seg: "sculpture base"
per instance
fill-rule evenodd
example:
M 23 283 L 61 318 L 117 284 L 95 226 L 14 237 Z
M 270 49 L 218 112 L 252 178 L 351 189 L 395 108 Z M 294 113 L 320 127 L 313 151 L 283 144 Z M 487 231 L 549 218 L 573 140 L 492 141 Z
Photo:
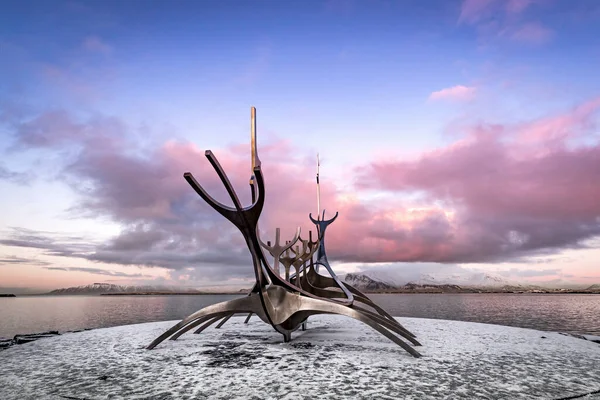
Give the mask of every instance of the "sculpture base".
M 283 344 L 280 334 L 256 318 L 244 325 L 245 316 L 235 316 L 220 329 L 210 328 L 198 335 L 187 333 L 175 341 L 167 341 L 152 351 L 145 350 L 145 345 L 178 321 L 140 324 L 72 333 L 13 347 L 1 352 L 0 397 L 4 399 L 75 398 L 81 399 L 126 398 L 178 399 L 183 398 L 384 398 L 447 398 L 556 399 L 600 390 L 599 374 L 600 344 L 554 333 L 493 325 L 439 320 L 401 318 L 401 323 L 416 334 L 423 345 L 419 350 L 424 356 L 417 360 L 370 328 L 349 318 L 330 316 L 310 317 L 307 331 L 298 331 L 291 342 Z

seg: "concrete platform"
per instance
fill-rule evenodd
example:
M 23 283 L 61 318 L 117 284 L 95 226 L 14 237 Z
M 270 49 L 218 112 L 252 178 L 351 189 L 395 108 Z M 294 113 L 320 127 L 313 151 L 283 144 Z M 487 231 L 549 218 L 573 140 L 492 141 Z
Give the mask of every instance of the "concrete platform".
M 186 334 L 176 341 L 166 341 L 150 352 L 143 348 L 177 321 L 140 324 L 72 333 L 12 347 L 1 352 L 0 399 L 284 399 L 375 399 L 558 399 L 576 396 L 586 399 L 600 399 L 600 394 L 585 394 L 600 390 L 600 344 L 555 333 L 485 324 L 438 320 L 402 318 L 401 323 L 417 335 L 423 346 L 418 349 L 424 356 L 417 360 L 367 326 L 344 317 L 323 316 L 311 318 L 306 332 L 296 332 L 291 343 L 283 343 L 280 335 L 254 317 L 248 325 L 243 325 L 243 317 L 235 317 L 220 329 L 209 328 L 200 335 Z

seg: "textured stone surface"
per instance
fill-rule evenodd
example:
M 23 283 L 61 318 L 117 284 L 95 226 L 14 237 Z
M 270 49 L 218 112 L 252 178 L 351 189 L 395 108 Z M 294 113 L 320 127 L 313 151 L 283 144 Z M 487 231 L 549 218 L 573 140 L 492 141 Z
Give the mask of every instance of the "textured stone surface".
M 310 319 L 307 332 L 296 331 L 292 342 L 283 344 L 281 336 L 254 317 L 248 325 L 243 324 L 243 317 L 234 317 L 219 330 L 209 328 L 200 335 L 186 334 L 176 341 L 166 341 L 150 352 L 144 347 L 177 321 L 132 325 L 66 334 L 10 348 L 2 352 L 3 372 L 0 376 L 0 399 L 74 398 L 97 399 L 119 398 L 136 399 L 256 398 L 290 399 L 311 398 L 327 399 L 352 398 L 417 399 L 421 398 L 450 399 L 556 399 L 600 390 L 600 346 L 593 342 L 554 333 L 502 326 L 452 321 L 402 318 L 400 322 L 417 335 L 424 346 L 418 349 L 425 357 L 415 359 L 370 328 L 348 318 L 323 316 Z M 599 394 L 584 398 L 600 398 Z

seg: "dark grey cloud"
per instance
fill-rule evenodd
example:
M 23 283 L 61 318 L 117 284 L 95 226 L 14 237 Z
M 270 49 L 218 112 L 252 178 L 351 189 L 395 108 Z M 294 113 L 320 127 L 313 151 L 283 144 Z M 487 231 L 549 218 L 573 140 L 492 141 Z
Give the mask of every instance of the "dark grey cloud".
M 78 258 L 103 263 L 167 268 L 175 275 L 189 275 L 217 281 L 231 277 L 248 277 L 253 275 L 250 256 L 242 236 L 237 229 L 202 201 L 182 177 L 184 172 L 193 171 L 195 176 L 217 200 L 229 203 L 226 192 L 201 151 L 191 144 L 174 142 L 161 145 L 148 145 L 152 141 L 138 135 L 117 119 L 98 116 L 81 120 L 61 110 L 53 110 L 14 124 L 15 150 L 28 149 L 65 153 L 58 179 L 70 186 L 78 196 L 77 203 L 67 211 L 73 216 L 109 219 L 123 226 L 122 232 L 109 240 L 101 242 L 94 238 L 76 237 L 69 238 L 52 232 L 36 232 L 16 228 L 0 239 L 2 245 L 40 249 L 44 255 Z M 243 202 L 249 202 L 249 169 L 247 157 L 226 155 L 218 158 L 229 173 L 233 184 L 244 189 L 239 194 Z
M 244 278 L 252 275 L 251 259 L 243 240 L 211 234 L 216 238 L 211 247 L 201 245 L 205 237 L 175 237 L 164 231 L 153 231 L 146 227 L 137 226 L 130 230 L 123 231 L 120 235 L 105 243 L 93 242 L 89 238 L 73 236 L 50 232 L 41 232 L 16 228 L 8 233 L 9 239 L 0 239 L 0 244 L 42 250 L 42 255 L 69 257 L 110 264 L 166 268 L 173 271 L 180 271 L 177 275 L 187 274 L 205 280 L 218 280 L 231 277 Z M 11 256 L 0 259 L 0 263 L 28 263 L 36 265 L 49 265 L 50 263 Z M 62 267 L 53 266 L 46 268 L 52 270 L 79 271 L 106 271 L 101 269 L 88 268 Z M 114 276 L 143 277 L 141 275 L 105 273 Z
M 12 228 L 2 236 L 6 237 L 0 240 L 0 245 L 39 249 L 43 250 L 43 254 L 52 256 L 81 257 L 93 251 L 97 245 L 97 240 L 96 243 L 93 239 L 80 236 L 70 236 L 62 233 L 39 231 L 21 228 Z
M 13 150 L 46 149 L 64 148 L 66 146 L 73 146 L 81 148 L 98 146 L 98 150 L 116 149 L 120 145 L 126 144 L 126 126 L 118 118 L 95 115 L 83 121 L 77 119 L 64 110 L 57 109 L 47 111 L 29 118 L 19 118 L 11 123 L 14 133 L 15 141 L 12 147 Z

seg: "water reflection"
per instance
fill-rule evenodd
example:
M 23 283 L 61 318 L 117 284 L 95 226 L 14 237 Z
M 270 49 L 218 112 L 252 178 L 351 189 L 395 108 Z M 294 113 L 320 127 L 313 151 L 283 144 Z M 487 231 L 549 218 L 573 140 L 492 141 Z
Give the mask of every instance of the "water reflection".
M 28 333 L 52 330 L 60 331 L 107 327 L 128 324 L 180 319 L 205 306 L 239 297 L 235 295 L 222 295 L 188 296 L 45 296 L 6 298 L 0 298 L 0 337 L 11 337 L 19 333 Z
M 389 295 L 371 295 L 374 301 L 378 303 L 392 314 L 413 317 L 457 320 L 497 324 L 543 330 L 600 335 L 600 295 L 562 295 L 554 294 L 550 295 L 536 294 L 434 294 L 430 295 L 414 294 L 391 294 Z
M 458 294 L 391 294 L 387 295 L 370 295 L 374 300 L 393 315 L 400 316 L 457 320 L 490 323 L 536 329 L 600 335 L 600 295 Z M 29 333 L 50 330 L 62 331 L 105 327 L 156 321 L 180 319 L 205 306 L 239 297 L 235 295 L 182 296 L 73 296 L 0 298 L 0 337 L 11 337 L 19 333 Z

